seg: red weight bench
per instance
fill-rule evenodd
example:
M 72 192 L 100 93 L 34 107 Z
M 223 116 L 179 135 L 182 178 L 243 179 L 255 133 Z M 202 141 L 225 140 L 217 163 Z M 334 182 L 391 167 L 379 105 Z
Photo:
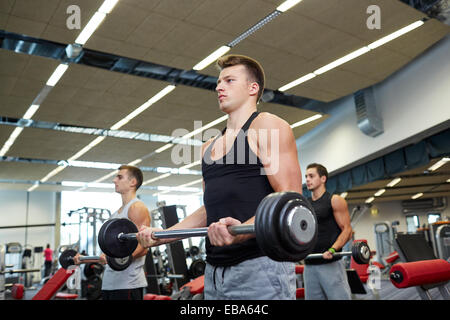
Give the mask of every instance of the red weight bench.
M 190 293 L 193 295 L 201 293 L 203 293 L 204 289 L 204 275 L 198 277 L 187 283 L 183 285 L 180 289 L 180 291 L 185 287 L 190 287 Z
M 49 300 L 53 298 L 61 287 L 74 272 L 76 270 L 72 269 L 73 270 L 61 268 L 44 284 L 44 285 L 36 294 L 31 300 Z
M 78 294 L 67 293 L 59 292 L 55 295 L 55 299 L 64 300 L 73 300 L 78 298 Z

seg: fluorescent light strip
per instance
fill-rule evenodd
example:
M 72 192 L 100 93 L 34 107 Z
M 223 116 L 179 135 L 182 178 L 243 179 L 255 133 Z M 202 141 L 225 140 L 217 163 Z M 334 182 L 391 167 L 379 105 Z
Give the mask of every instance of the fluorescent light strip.
M 189 138 L 199 133 L 224 121 L 228 119 L 228 115 L 225 115 L 209 123 L 204 126 L 193 131 L 181 137 L 180 140 Z
M 393 179 L 392 181 L 387 184 L 387 187 L 392 187 L 399 183 L 401 180 L 402 179 L 398 177 L 398 178 Z
M 377 197 L 383 194 L 386 190 L 387 189 L 381 189 L 377 191 L 377 192 L 373 195 Z
M 109 14 L 115 6 L 119 0 L 105 0 L 101 7 L 98 10 L 98 12 L 105 13 L 105 14 Z
M 44 182 L 48 180 L 55 175 L 61 171 L 65 169 L 66 166 L 61 166 L 57 167 L 57 168 L 53 170 L 44 177 L 45 178 L 40 179 L 41 182 Z
M 109 129 L 113 130 L 117 130 L 124 125 L 144 111 L 152 105 L 161 99 L 176 88 L 176 86 L 172 85 L 168 85 L 163 89 L 139 107 L 137 108 L 125 117 L 115 124 Z
M 315 115 L 310 117 L 295 123 L 291 125 L 291 127 L 292 129 L 305 124 L 313 121 L 322 117 L 322 115 L 321 114 L 317 114 Z
M 8 139 L 5 143 L 0 151 L 0 156 L 4 156 L 9 150 L 10 148 L 14 143 L 16 139 L 20 134 L 23 130 L 24 129 L 20 127 L 16 127 L 13 131 Z
M 367 47 L 363 47 L 359 49 L 350 53 L 314 71 L 314 74 L 319 75 L 324 73 L 345 63 L 362 55 L 370 51 L 371 50 Z
M 368 45 L 368 48 L 373 49 L 374 49 L 382 45 L 399 37 L 406 33 L 407 33 L 423 25 L 425 23 L 421 20 L 419 20 L 403 28 L 384 37 Z
M 414 195 L 410 198 L 412 199 L 416 199 L 423 196 L 425 194 L 422 193 L 418 193 Z
M 186 165 L 179 168 L 180 170 L 183 169 L 188 169 L 197 165 L 201 164 L 201 160 L 197 160 L 199 161 L 196 161 Z
M 31 192 L 37 188 L 38 188 L 39 185 L 40 184 L 36 183 L 26 191 Z
M 192 185 L 200 183 L 204 180 L 203 179 L 200 179 L 184 184 L 174 187 L 171 187 L 174 189 L 168 189 L 159 193 L 153 195 L 165 194 L 168 193 L 172 191 L 177 191 L 176 188 L 184 188 L 189 186 Z
M 285 12 L 303 0 L 287 0 L 284 2 L 275 9 L 279 11 L 281 12 Z
M 371 198 L 366 199 L 365 203 L 372 203 L 370 202 L 374 201 L 375 198 L 373 197 L 369 197 Z
M 54 87 L 66 71 L 68 69 L 68 65 L 66 64 L 60 64 L 55 70 L 46 83 L 46 85 Z
M 98 137 L 95 139 L 90 143 L 79 151 L 74 155 L 67 160 L 70 161 L 75 160 L 77 159 L 86 153 L 90 150 L 95 146 L 101 142 L 106 138 L 104 137 Z
M 427 169 L 430 171 L 434 171 L 436 170 L 445 164 L 450 161 L 450 158 L 446 157 L 443 158 Z
M 283 92 L 291 88 L 309 80 L 317 76 L 313 73 L 310 73 L 297 79 L 279 88 L 278 90 Z
M 75 43 L 82 45 L 84 45 L 102 22 L 106 16 L 106 14 L 102 12 L 97 11 L 92 17 L 76 39 Z
M 198 71 L 203 69 L 205 68 L 220 57 L 226 53 L 232 48 L 228 46 L 222 46 L 201 61 L 194 66 L 193 69 Z
M 39 108 L 41 106 L 34 104 L 32 104 L 28 109 L 22 118 L 28 120 L 32 118 L 32 117 Z
M 191 132 L 181 137 L 180 140 L 186 139 L 191 137 L 211 127 L 228 119 L 228 115 L 225 115 L 211 122 L 206 125 Z M 155 150 L 156 153 L 160 153 L 172 147 L 174 145 L 170 143 L 169 143 Z
M 446 182 L 449 183 L 450 183 L 450 179 L 447 179 Z
M 75 187 L 94 188 L 113 188 L 116 186 L 112 183 L 94 183 L 90 182 L 70 181 L 62 181 L 61 184 L 62 186 L 71 187 Z
M 347 62 L 360 56 L 382 45 L 399 37 L 404 34 L 413 30 L 419 27 L 424 24 L 425 21 L 419 20 L 376 41 L 355 51 L 332 62 L 316 70 L 312 73 L 308 74 L 293 81 L 283 86 L 278 89 L 280 91 L 285 91 L 291 88 L 307 81 L 313 78 L 317 75 L 320 75 Z M 280 7 L 284 5 L 284 2 Z
M 164 174 L 160 176 L 153 178 L 143 182 L 142 185 L 145 185 L 162 179 L 167 177 L 171 175 L 171 173 L 167 173 L 165 174 Z

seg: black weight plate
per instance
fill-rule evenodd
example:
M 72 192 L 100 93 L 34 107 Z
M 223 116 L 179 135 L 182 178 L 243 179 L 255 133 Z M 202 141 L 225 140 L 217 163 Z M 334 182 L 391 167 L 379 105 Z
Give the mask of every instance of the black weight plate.
M 86 296 L 87 300 L 97 300 L 101 297 L 101 293 L 102 281 L 101 277 L 97 275 L 94 275 L 87 279 L 87 292 Z
M 277 237 L 271 237 L 273 236 L 270 230 L 272 222 L 271 219 L 271 213 L 268 209 L 273 202 L 274 198 L 273 194 L 269 194 L 261 201 L 257 208 L 255 216 L 255 229 L 256 239 L 261 251 L 266 255 L 272 259 L 278 261 L 282 257 L 278 257 L 277 247 L 281 245 L 276 243 Z
M 368 264 L 370 260 L 370 249 L 367 243 L 361 241 L 359 242 L 355 242 L 352 247 L 352 256 L 354 260 L 357 264 Z
M 116 271 L 122 271 L 129 267 L 129 266 L 132 262 L 132 255 L 122 258 L 115 258 L 108 256 L 106 256 L 106 259 L 108 264 L 111 268 L 112 269 Z
M 201 259 L 197 259 L 192 262 L 190 266 L 189 271 L 192 277 L 195 278 L 199 277 L 203 275 L 204 275 L 205 267 L 206 267 L 206 263 L 205 261 Z
M 98 239 L 100 248 L 107 256 L 119 258 L 123 258 L 129 256 L 136 248 L 138 244 L 138 240 L 132 239 L 123 241 L 118 238 L 118 235 L 121 233 L 127 234 L 128 233 L 137 233 L 138 229 L 133 222 L 127 219 L 111 219 L 103 224 L 99 232 Z
M 276 211 L 278 212 L 277 216 L 278 218 L 275 223 L 273 232 L 277 235 L 278 241 L 281 245 L 279 249 L 278 247 L 280 259 L 277 261 L 287 261 L 298 262 L 304 254 L 303 247 L 292 248 L 292 242 L 289 237 L 288 231 L 285 230 L 285 219 L 287 218 L 288 210 L 292 201 L 298 201 L 302 197 L 299 193 L 293 192 L 284 192 L 278 199 L 278 200 L 272 207 L 272 211 Z
M 106 244 L 106 242 L 107 242 L 105 238 L 106 236 L 106 230 L 108 229 L 108 225 L 115 219 L 111 219 L 106 221 L 102 224 L 102 225 L 99 231 L 97 238 L 99 246 L 103 252 L 104 253 L 108 256 L 109 255 L 110 256 L 111 255 Z
M 282 240 L 286 250 L 294 254 L 298 257 L 303 255 L 303 258 L 313 249 L 317 239 L 317 220 L 314 211 L 309 208 L 307 199 L 302 196 L 301 197 L 289 200 L 280 212 L 279 220 Z
M 279 217 L 281 210 L 286 203 L 287 202 L 292 199 L 298 198 L 298 193 L 292 192 L 280 192 L 276 193 L 273 193 L 267 196 L 267 202 L 264 207 L 264 210 L 260 212 L 263 216 L 261 220 L 263 223 L 258 227 L 262 230 L 263 238 L 257 235 L 257 239 L 260 238 L 259 242 L 262 250 L 273 260 L 278 261 L 298 261 L 291 253 L 284 249 L 280 236 L 281 232 L 279 222 Z
M 73 259 L 77 253 L 78 252 L 72 249 L 68 249 L 64 251 L 63 251 L 60 256 L 59 259 L 59 263 L 61 264 L 62 268 L 67 269 L 69 266 L 74 265 L 74 261 Z
M 83 272 L 86 278 L 88 278 L 94 275 L 100 275 L 103 273 L 104 269 L 103 265 L 97 262 L 91 262 L 85 264 Z

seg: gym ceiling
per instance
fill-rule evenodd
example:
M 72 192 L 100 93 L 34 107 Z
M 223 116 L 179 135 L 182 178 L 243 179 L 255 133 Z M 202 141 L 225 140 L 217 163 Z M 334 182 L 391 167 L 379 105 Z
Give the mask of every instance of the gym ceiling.
M 198 194 L 201 189 L 201 167 L 198 162 L 199 146 L 185 147 L 190 151 L 184 163 L 173 163 L 171 153 L 178 144 L 159 152 L 167 144 L 154 137 L 169 138 L 180 127 L 187 133 L 223 117 L 218 108 L 214 85 L 218 72 L 212 63 L 204 69 L 193 71 L 195 65 L 220 47 L 230 45 L 232 53 L 248 55 L 260 61 L 265 70 L 267 98 L 259 104 L 259 110 L 271 112 L 284 118 L 291 125 L 319 114 L 320 118 L 292 129 L 297 139 L 329 116 L 313 107 L 319 105 L 323 111 L 328 103 L 380 82 L 412 61 L 427 49 L 447 35 L 449 27 L 400 1 L 388 0 L 376 1 L 382 12 L 382 29 L 367 28 L 367 9 L 375 1 L 361 0 L 320 0 L 304 0 L 287 11 L 277 13 L 276 9 L 283 1 L 277 0 L 120 0 L 82 47 L 87 58 L 90 53 L 104 60 L 86 59 L 87 63 L 68 58 L 62 49 L 75 42 L 81 31 L 103 4 L 103 0 L 1 0 L 0 5 L 0 100 L 0 148 L 7 150 L 0 159 L 0 188 L 10 190 L 51 191 L 73 190 L 88 191 L 113 191 L 106 184 L 111 184 L 115 171 L 111 169 L 92 168 L 100 163 L 121 164 L 133 163 L 144 169 L 144 185 L 140 193 Z M 285 91 L 277 89 L 389 34 L 422 19 L 425 24 L 410 32 L 333 69 Z M 416 177 L 427 168 L 419 168 L 412 171 L 415 176 L 410 182 L 419 191 L 441 180 L 424 176 Z M 68 29 L 67 22 L 73 11 L 66 12 L 71 4 L 80 7 L 81 29 Z M 129 115 L 171 84 L 176 84 L 175 89 L 134 116 Z M 382 180 L 355 188 L 362 199 L 388 182 Z M 67 70 L 54 86 L 45 85 L 61 62 L 69 63 Z M 410 191 L 390 196 L 387 200 L 411 199 Z M 21 121 L 37 100 L 39 105 L 30 119 Z M 117 60 L 123 65 L 144 66 L 140 70 L 118 66 Z M 450 195 L 449 183 L 442 188 L 442 195 Z M 198 143 L 205 138 L 201 133 L 191 137 Z M 223 129 L 225 122 L 211 124 L 211 128 Z M 5 148 L 5 142 L 14 134 L 13 144 Z M 61 123 L 73 130 L 56 130 Z M 448 166 L 444 181 L 450 178 Z M 157 167 L 172 168 L 169 173 Z M 182 82 L 183 77 L 196 78 Z M 195 128 L 194 121 L 202 121 Z

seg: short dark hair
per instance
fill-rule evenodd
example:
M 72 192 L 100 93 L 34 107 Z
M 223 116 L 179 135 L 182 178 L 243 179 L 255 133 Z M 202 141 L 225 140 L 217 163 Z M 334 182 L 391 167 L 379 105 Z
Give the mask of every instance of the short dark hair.
M 265 76 L 264 71 L 262 67 L 259 62 L 247 56 L 241 55 L 227 55 L 222 57 L 217 60 L 217 65 L 221 71 L 225 68 L 237 65 L 244 65 L 250 77 L 250 80 L 258 83 L 259 87 L 259 91 L 257 97 L 257 101 L 258 103 L 264 91 L 265 81 Z
M 137 191 L 142 184 L 143 182 L 143 174 L 141 170 L 137 167 L 129 165 L 121 165 L 118 170 L 122 170 L 125 169 L 129 172 L 132 177 L 136 179 L 137 183 L 136 185 L 136 189 Z
M 316 169 L 320 177 L 325 176 L 327 181 L 328 179 L 328 172 L 326 168 L 322 165 L 317 163 L 312 163 L 307 166 L 307 169 L 313 168 L 317 168 Z

